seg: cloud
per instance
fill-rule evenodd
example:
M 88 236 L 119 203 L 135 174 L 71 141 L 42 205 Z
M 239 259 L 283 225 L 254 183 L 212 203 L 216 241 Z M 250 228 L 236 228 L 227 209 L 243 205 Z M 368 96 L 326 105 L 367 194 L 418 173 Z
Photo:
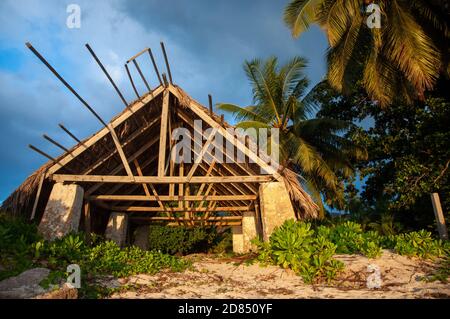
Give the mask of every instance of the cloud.
M 0 143 L 6 151 L 0 154 L 0 200 L 4 199 L 28 175 L 46 160 L 25 147 L 29 142 L 56 156 L 60 152 L 40 137 L 44 132 L 69 147 L 74 143 L 56 125 L 62 122 L 82 139 L 100 129 L 100 125 L 23 44 L 29 40 L 48 60 L 63 77 L 107 120 L 124 108 L 116 93 L 83 44 L 89 43 L 128 101 L 135 98 L 124 69 L 124 62 L 145 47 L 151 47 L 161 72 L 166 72 L 159 42 L 164 41 L 170 60 L 174 81 L 201 103 L 207 104 L 207 94 L 211 93 L 215 102 L 230 102 L 247 105 L 251 100 L 251 92 L 241 66 L 245 59 L 275 55 L 284 61 L 295 55 L 304 55 L 310 60 L 309 75 L 314 82 L 320 80 L 324 73 L 323 55 L 326 45 L 324 36 L 316 28 L 305 35 L 304 39 L 294 40 L 282 21 L 282 11 L 287 1 L 188 1 L 182 0 L 160 1 L 135 1 L 115 0 L 91 1 L 86 0 L 56 1 L 8 0 L 0 2 L 0 20 L 2 24 L 0 36 Z M 67 15 L 66 8 L 69 3 L 78 3 L 81 8 L 81 29 L 69 29 L 66 25 Z M 159 84 L 148 56 L 141 56 L 139 62 L 152 87 Z M 140 92 L 144 92 L 144 84 L 139 81 L 135 70 L 131 67 Z

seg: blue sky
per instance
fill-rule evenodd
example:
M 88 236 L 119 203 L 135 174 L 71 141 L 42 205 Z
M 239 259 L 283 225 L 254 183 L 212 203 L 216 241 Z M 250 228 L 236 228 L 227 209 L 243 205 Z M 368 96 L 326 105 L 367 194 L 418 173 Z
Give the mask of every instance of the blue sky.
M 255 58 L 265 58 L 275 54 L 283 62 L 296 55 L 301 55 L 309 59 L 307 74 L 313 84 L 321 80 L 325 74 L 325 56 L 327 42 L 323 32 L 314 27 L 299 39 L 293 39 L 287 27 L 283 24 L 282 15 L 287 0 L 245 0 L 209 1 L 205 0 L 89 1 L 74 0 L 64 1 L 1 0 L 0 5 L 0 142 L 2 149 L 0 156 L 0 201 L 4 200 L 25 178 L 47 160 L 29 149 L 26 144 L 32 144 L 54 156 L 59 155 L 60 151 L 41 137 L 44 132 L 69 148 L 74 143 L 58 128 L 57 123 L 63 123 L 80 138 L 85 138 L 100 128 L 98 123 L 24 45 L 28 40 L 82 96 L 107 120 L 123 109 L 123 105 L 109 83 L 84 46 L 89 43 L 110 73 L 128 101 L 134 97 L 123 66 L 125 61 L 145 47 L 152 47 L 161 70 L 165 67 L 158 43 L 164 40 L 171 65 L 174 82 L 179 85 L 198 101 L 207 105 L 207 93 L 212 94 L 214 102 L 229 102 L 247 106 L 251 101 L 251 91 L 242 68 L 243 60 Z M 81 9 L 81 29 L 69 29 L 66 25 L 67 13 L 66 8 L 69 3 L 77 3 Z M 152 66 L 145 60 L 140 66 L 150 74 Z M 150 82 L 155 87 L 157 80 L 154 76 Z

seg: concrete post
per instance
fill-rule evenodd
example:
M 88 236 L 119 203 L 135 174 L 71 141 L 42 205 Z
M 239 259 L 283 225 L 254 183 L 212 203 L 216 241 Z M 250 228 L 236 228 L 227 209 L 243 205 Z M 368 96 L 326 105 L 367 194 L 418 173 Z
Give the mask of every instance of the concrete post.
M 113 241 L 118 245 L 122 247 L 124 246 L 126 242 L 128 225 L 128 216 L 126 213 L 118 212 L 111 212 L 105 233 L 105 238 L 109 240 Z
M 259 188 L 260 206 L 263 234 L 263 240 L 268 241 L 274 229 L 282 225 L 287 220 L 292 219 L 296 219 L 295 213 L 291 202 L 289 194 L 283 182 L 271 182 L 267 183 L 262 183 Z
M 244 212 L 242 220 L 242 226 L 236 226 L 232 227 L 233 241 L 233 252 L 238 253 L 248 253 L 256 248 L 252 243 L 251 245 L 251 240 L 258 236 L 257 228 L 256 225 L 255 212 L 248 211 L 250 212 Z
M 244 243 L 243 232 L 242 226 L 233 226 L 232 228 L 232 232 L 233 252 L 239 254 L 245 253 L 244 252 Z
M 56 183 L 53 187 L 42 218 L 38 227 L 39 233 L 47 240 L 53 240 L 57 238 L 60 238 L 69 233 L 78 231 L 83 203 L 84 189 L 78 185 L 74 184 L 66 185 L 62 183 Z
M 148 250 L 149 248 L 149 229 L 150 231 L 149 225 L 143 225 L 137 227 L 135 232 L 134 241 L 134 245 L 142 249 L 143 250 Z

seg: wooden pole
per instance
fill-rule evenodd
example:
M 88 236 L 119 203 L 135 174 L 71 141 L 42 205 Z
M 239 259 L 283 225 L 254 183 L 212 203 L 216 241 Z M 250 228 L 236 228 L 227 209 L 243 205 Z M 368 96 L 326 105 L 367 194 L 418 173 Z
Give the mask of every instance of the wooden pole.
M 168 125 L 169 107 L 169 91 L 165 90 L 163 94 L 163 102 L 161 114 L 160 137 L 159 149 L 158 168 L 158 176 L 161 177 L 165 175 L 166 144 L 167 140 L 167 129 Z
M 44 139 L 45 139 L 59 148 L 68 153 L 71 153 L 70 150 L 65 147 L 51 138 L 45 134 L 42 135 Z
M 60 124 L 62 123 L 58 124 L 61 129 L 65 132 L 72 138 L 77 142 L 81 144 L 82 144 L 81 140 L 79 139 L 72 133 L 62 124 Z
M 208 95 L 209 107 L 209 111 L 211 118 L 213 115 L 213 108 L 212 97 L 209 93 Z
M 135 61 L 137 60 L 132 60 L 140 76 L 143 81 L 149 92 L 151 92 L 151 89 L 149 85 L 140 68 L 137 62 Z
M 91 232 L 91 217 L 90 206 L 90 202 L 87 200 L 85 200 L 84 209 L 84 230 L 88 236 Z
M 148 50 L 154 69 L 156 74 L 158 78 L 159 82 L 161 86 L 163 85 L 160 74 L 155 61 L 154 57 L 150 48 L 148 48 Z
M 104 73 L 112 85 L 122 101 L 127 108 L 128 106 L 128 104 L 124 97 L 113 80 L 95 53 L 89 45 L 90 44 L 86 44 L 85 46 L 93 57 Z
M 127 64 L 125 64 L 125 68 L 129 79 L 133 89 L 138 99 L 140 98 L 139 92 L 138 92 L 133 80 Z
M 31 44 L 27 42 L 26 45 L 47 67 L 66 87 L 70 91 L 76 96 L 79 100 L 96 118 L 106 127 L 107 127 L 107 125 L 103 120 L 93 109 L 72 87 L 62 78 L 59 74 L 45 59 Z
M 435 216 L 437 225 L 437 229 L 440 237 L 443 240 L 448 240 L 448 232 L 445 224 L 445 220 L 443 212 L 438 193 L 432 193 L 431 195 L 431 199 Z
M 35 200 L 33 206 L 32 213 L 30 219 L 31 220 L 33 220 L 34 219 L 37 208 L 38 203 L 40 198 L 40 196 L 44 181 L 45 181 L 45 173 L 47 172 L 43 172 L 40 178 Z
M 164 58 L 170 82 L 170 84 L 173 84 L 171 71 L 166 52 L 165 47 L 163 42 L 160 42 L 160 43 Z

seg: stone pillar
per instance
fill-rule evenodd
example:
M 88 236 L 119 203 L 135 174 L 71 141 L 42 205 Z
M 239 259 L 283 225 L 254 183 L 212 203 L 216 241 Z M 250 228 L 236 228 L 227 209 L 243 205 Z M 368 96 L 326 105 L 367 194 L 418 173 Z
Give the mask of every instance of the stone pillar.
M 272 233 L 275 228 L 282 225 L 287 219 L 296 219 L 295 213 L 291 202 L 289 194 L 283 182 L 271 182 L 267 183 L 262 183 L 259 188 L 260 206 L 263 234 L 263 240 L 268 241 Z
M 244 212 L 242 220 L 242 226 L 236 226 L 232 227 L 233 241 L 233 252 L 238 253 L 248 253 L 256 248 L 251 242 L 254 238 L 258 236 L 256 225 L 255 212 L 249 212 Z
M 134 240 L 133 244 L 143 250 L 148 250 L 149 248 L 149 229 L 150 231 L 149 225 L 143 225 L 137 227 L 135 233 Z
M 69 233 L 78 231 L 83 201 L 84 192 L 83 188 L 75 184 L 70 184 L 56 183 L 53 187 L 42 218 L 38 227 L 39 233 L 47 240 L 53 240 L 57 238 L 60 238 Z
M 241 226 L 233 226 L 232 229 L 232 236 L 233 248 L 233 252 L 236 253 L 240 254 L 244 253 L 244 246 L 243 227 Z
M 252 240 L 259 236 L 258 235 L 256 220 L 255 216 L 255 212 L 251 211 L 247 211 L 249 212 L 244 212 L 242 222 L 243 244 L 244 251 L 247 252 L 254 251 L 257 247 L 251 243 L 251 239 Z
M 114 242 L 121 247 L 125 245 L 128 225 L 128 214 L 121 212 L 111 212 L 105 233 L 105 238 Z

